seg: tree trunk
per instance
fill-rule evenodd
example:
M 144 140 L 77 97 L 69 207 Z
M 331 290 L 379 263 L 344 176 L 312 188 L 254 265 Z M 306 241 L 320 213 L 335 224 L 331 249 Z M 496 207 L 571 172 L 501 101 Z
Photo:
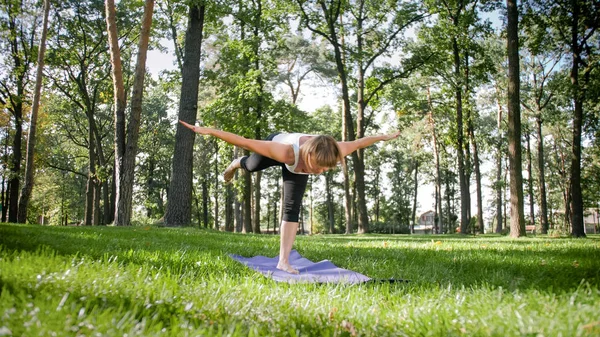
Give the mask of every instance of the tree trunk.
M 444 228 L 443 215 L 443 209 L 442 202 L 443 204 L 442 189 L 442 184 L 440 168 L 439 149 L 436 133 L 434 127 L 433 135 L 434 135 L 433 139 L 434 145 L 435 158 L 436 174 L 436 189 L 437 193 L 436 200 L 437 207 L 436 208 L 437 218 L 438 218 L 436 226 L 436 234 L 444 233 L 443 228 Z
M 101 193 L 101 186 L 100 182 L 96 176 L 96 179 L 94 179 L 94 193 L 93 210 L 92 225 L 96 226 L 101 224 L 101 213 L 100 209 Z
M 234 224 L 234 218 L 233 209 L 232 205 L 234 197 L 232 188 L 231 184 L 227 184 L 229 185 L 226 185 L 225 206 L 225 231 L 229 232 L 233 232 L 235 227 Z
M 260 34 L 262 27 L 261 23 L 262 19 L 262 0 L 254 1 L 256 11 L 255 12 L 253 34 L 254 70 L 260 74 L 261 72 L 260 62 L 261 58 L 260 51 L 261 38 Z M 262 175 L 261 171 L 255 173 L 254 196 L 254 205 L 252 219 L 252 229 L 255 234 L 261 234 L 260 222 L 261 220 L 260 214 L 261 210 L 261 188 L 260 184 Z M 261 121 L 262 117 L 263 103 L 263 94 L 264 88 L 262 76 L 258 75 L 257 79 L 258 89 L 256 100 L 255 112 L 257 121 Z M 262 139 L 261 128 L 258 122 L 255 128 L 255 139 Z
M 123 158 L 125 151 L 126 134 L 125 133 L 125 117 L 126 101 L 121 59 L 118 38 L 118 33 L 116 23 L 116 10 L 114 0 L 106 0 L 105 4 L 108 38 L 112 68 L 112 72 L 114 92 L 114 123 L 115 133 L 114 137 L 115 155 L 115 172 L 116 194 L 115 196 L 117 204 L 115 211 L 115 220 L 119 211 L 118 203 L 120 198 L 121 188 L 120 186 L 123 167 Z
M 458 85 L 455 89 L 456 105 L 457 144 L 456 144 L 458 167 L 459 182 L 461 199 L 461 212 L 460 231 L 463 235 L 467 233 L 470 221 L 469 216 L 470 210 L 470 206 L 468 202 L 470 200 L 468 184 L 464 162 L 464 144 L 463 121 L 462 86 Z M 457 80 L 461 77 L 461 64 L 460 53 L 457 38 L 453 38 L 452 41 L 454 60 L 454 74 Z M 455 26 L 459 25 L 455 19 Z
M 412 234 L 414 234 L 414 229 L 416 221 L 416 210 L 417 206 L 418 188 L 418 181 L 419 163 L 418 159 L 415 159 L 414 178 L 414 194 L 412 210 L 412 216 L 410 222 L 411 223 L 410 232 Z
M 375 211 L 374 209 L 375 215 L 375 223 L 379 223 L 380 211 L 380 202 L 381 196 L 380 189 L 380 185 L 381 167 L 377 167 L 376 169 L 375 176 Z
M 202 221 L 203 217 L 201 216 L 201 212 L 199 198 L 194 187 L 192 187 L 192 198 L 195 205 L 196 215 L 196 216 L 198 223 L 198 228 L 201 228 L 202 226 Z
M 167 208 L 165 218 L 165 226 L 182 226 L 191 222 L 191 195 L 192 177 L 193 147 L 196 134 L 178 123 L 177 127 L 170 185 Z M 198 91 L 200 71 L 201 45 L 203 37 L 203 30 L 205 11 L 205 5 L 192 5 L 189 10 L 188 19 L 188 27 L 186 33 L 184 62 L 183 66 L 179 113 L 178 114 L 179 119 L 191 124 L 195 124 L 197 112 Z
M 341 45 L 338 41 L 338 37 L 335 27 L 338 17 L 334 12 L 327 8 L 325 2 L 320 2 L 321 7 L 327 20 L 327 25 L 331 41 L 336 42 L 332 44 L 334 52 L 334 57 L 337 73 L 341 84 L 342 100 L 342 141 L 355 141 L 355 135 L 351 110 L 349 90 L 347 80 L 347 73 L 345 67 Z M 343 163 L 344 184 L 345 194 L 345 200 L 346 234 L 352 233 L 353 224 L 352 217 L 352 202 L 350 190 L 351 186 L 350 177 L 346 163 Z M 356 151 L 352 156 L 354 164 L 357 161 Z
M 93 224 L 94 216 L 94 204 L 95 192 L 96 166 L 95 143 L 91 126 L 91 122 L 89 122 L 90 117 L 91 113 L 88 111 L 88 136 L 89 142 L 88 147 L 88 173 L 86 187 L 85 207 L 84 212 L 84 225 L 89 226 Z
M 206 175 L 202 182 L 202 218 L 203 226 L 206 228 L 210 227 L 209 226 L 208 208 L 208 186 L 207 181 L 208 177 Z
M 8 202 L 8 198 L 6 195 L 7 191 L 8 193 L 8 189 L 9 188 L 5 189 L 5 185 L 7 184 L 4 174 L 2 177 L 2 183 L 0 195 L 0 205 L 2 210 L 1 213 L 1 222 L 6 222 L 7 218 Z
M 114 224 L 118 226 L 125 226 L 130 225 L 132 209 L 133 188 L 134 182 L 135 161 L 138 149 L 138 144 L 144 84 L 146 70 L 145 67 L 153 12 L 154 0 L 146 0 L 145 4 L 138 50 L 132 95 L 130 118 L 127 127 L 127 132 L 120 130 L 114 133 L 120 136 L 126 135 L 127 139 L 117 140 L 118 144 L 126 141 L 123 148 L 115 148 L 115 165 L 122 165 L 116 169 L 116 176 L 118 189 L 116 199 L 116 208 Z M 112 47 L 114 42 L 111 42 L 111 59 L 113 59 L 113 67 L 119 66 L 120 62 L 115 64 L 114 60 L 116 57 L 120 57 L 120 53 L 112 55 L 115 51 Z M 115 83 L 115 96 L 120 89 L 116 90 L 117 86 L 123 86 L 123 83 L 116 82 L 118 77 L 114 75 Z M 117 127 L 125 128 L 124 117 L 123 115 L 123 123 L 118 123 Z M 120 113 L 117 108 L 114 113 Z M 106 19 L 109 20 L 108 14 Z M 119 68 L 118 72 L 122 72 Z
M 10 188 L 9 183 L 6 179 L 6 171 L 4 171 L 2 176 L 1 196 L 0 194 L 1 201 L 0 205 L 2 210 L 1 218 L 1 222 L 6 222 L 8 213 L 9 203 L 9 194 Z M 3 154 L 2 159 L 8 162 L 8 147 L 9 137 L 5 137 L 5 140 L 3 148 Z M 5 133 L 8 135 L 9 131 L 9 125 L 7 125 Z
M 260 205 L 261 195 L 261 188 L 260 186 L 261 182 L 262 172 L 259 171 L 255 173 L 254 194 L 254 208 L 253 206 L 254 213 L 252 217 L 252 225 L 253 229 L 252 232 L 257 234 L 261 233 L 260 213 L 261 209 Z
M 153 157 L 149 157 L 147 162 L 148 168 L 147 166 L 148 173 L 146 181 L 147 197 L 151 202 L 156 200 L 155 196 L 156 194 L 155 190 L 154 175 L 156 163 Z M 154 217 L 154 212 L 153 208 L 151 204 L 146 207 L 146 217 L 150 218 Z
M 434 117 L 433 116 L 433 103 L 432 103 L 430 87 L 428 85 L 427 90 L 427 97 L 429 109 L 429 122 L 431 127 L 432 135 L 432 145 L 434 153 L 435 171 L 435 212 L 437 216 L 437 221 L 434 226 L 435 228 L 434 233 L 437 234 L 443 232 L 443 225 L 442 218 L 443 220 L 442 205 L 442 185 L 440 169 L 439 144 L 437 138 L 436 126 Z
M 479 229 L 479 233 L 484 234 L 485 231 L 483 217 L 483 209 L 481 175 L 479 155 L 477 142 L 475 138 L 474 130 L 471 127 L 471 142 L 473 149 L 473 155 L 474 165 L 476 184 L 477 212 L 477 226 Z
M 237 188 L 234 190 L 232 189 L 233 194 L 232 196 L 234 201 L 233 210 L 234 232 L 242 232 L 243 228 L 243 219 L 242 206 L 239 188 Z M 240 157 L 239 153 L 240 149 L 236 146 L 234 149 L 234 158 Z M 240 174 L 241 176 L 243 170 L 236 170 L 234 180 L 238 180 Z
M 219 195 L 218 191 L 220 190 L 219 187 L 219 182 L 218 176 L 219 178 L 218 169 L 218 150 L 219 150 L 217 141 L 214 141 L 215 151 L 215 162 L 214 167 L 215 173 L 214 178 L 215 176 L 214 183 L 214 228 L 218 231 L 220 227 L 219 220 Z
M 281 210 L 278 206 L 278 204 L 276 200 L 273 209 L 273 233 L 276 234 L 277 234 L 277 225 L 281 223 L 281 221 L 282 221 L 280 212 L 276 211 L 279 209 L 281 212 Z M 280 184 L 277 185 L 277 190 L 281 196 L 284 193 L 280 192 Z
M 18 222 L 18 203 L 21 171 L 22 147 L 22 122 L 23 106 L 21 101 L 14 106 L 15 122 L 15 133 L 12 148 L 12 165 L 10 170 L 9 191 L 9 197 L 8 222 L 14 223 Z M 22 97 L 22 93 L 18 96 Z
M 334 213 L 334 203 L 332 193 L 332 180 L 333 178 L 331 171 L 327 172 L 325 176 L 326 180 L 326 195 L 328 214 L 328 218 L 329 232 L 330 234 L 334 234 L 335 230 Z
M 503 184 L 502 175 L 502 161 L 503 155 L 502 136 L 502 123 L 503 113 L 502 106 L 500 102 L 500 93 L 497 85 L 496 87 L 497 103 L 497 127 L 498 133 L 496 143 L 496 180 L 495 184 L 496 196 L 496 227 L 495 231 L 498 235 L 502 232 L 503 226 L 503 196 L 502 189 Z
M 534 201 L 533 178 L 532 165 L 532 161 L 530 141 L 531 136 L 529 132 L 527 132 L 526 137 L 527 154 L 528 158 L 527 157 L 528 183 L 529 204 L 530 218 L 530 225 L 535 226 L 535 214 L 534 210 L 535 206 Z
M 242 190 L 243 196 L 242 216 L 243 218 L 243 233 L 253 233 L 252 222 L 252 174 L 246 170 L 242 170 L 244 180 L 243 191 Z M 245 155 L 249 155 L 249 152 L 247 150 L 243 152 Z
M 581 140 L 583 117 L 583 98 L 584 94 L 579 82 L 579 65 L 581 62 L 581 56 L 582 48 L 579 41 L 578 30 L 580 14 L 580 4 L 578 0 L 571 0 L 572 11 L 571 50 L 573 51 L 572 60 L 572 66 L 570 75 L 573 91 L 573 101 L 574 105 L 572 146 L 570 175 L 571 209 L 571 224 L 572 228 L 571 235 L 574 237 L 586 237 L 584 225 L 583 212 L 583 199 L 581 187 Z
M 146 71 L 145 67 L 151 27 L 152 23 L 154 0 L 146 0 L 144 10 L 136 63 L 135 74 L 132 91 L 131 108 L 131 112 L 127 129 L 127 140 L 124 154 L 122 175 L 118 177 L 120 189 L 118 192 L 116 202 L 117 210 L 115 214 L 115 225 L 129 225 L 131 220 L 134 178 L 135 162 L 138 150 L 139 130 L 141 122 L 142 104 L 144 88 L 144 83 Z
M 14 120 L 15 130 L 12 147 L 12 159 L 9 165 L 10 171 L 8 187 L 8 222 L 18 222 L 18 208 L 21 171 L 22 151 L 22 142 L 23 132 L 22 128 L 26 83 L 26 70 L 30 65 L 30 61 L 24 56 L 29 51 L 25 50 L 28 44 L 33 45 L 33 40 L 27 41 L 19 39 L 19 37 L 24 38 L 22 28 L 17 22 L 16 16 L 22 12 L 24 4 L 21 1 L 16 4 L 10 4 L 9 8 L 13 9 L 6 13 L 8 17 L 3 16 L 2 20 L 7 22 L 8 32 L 2 32 L 9 37 L 8 45 L 3 47 L 9 50 L 13 63 L 12 71 L 9 75 L 14 82 L 16 90 L 16 95 L 8 91 L 9 90 L 4 82 L 2 83 L 7 91 L 6 93 L 2 90 L 3 95 L 0 98 L 0 103 L 4 109 L 8 110 L 12 113 Z M 8 138 L 9 132 L 6 133 Z
M 109 206 L 110 208 L 109 212 L 107 216 L 107 224 L 113 223 L 116 206 L 115 205 L 117 191 L 115 175 L 116 175 L 115 171 L 113 168 L 110 188 L 110 202 Z
M 448 170 L 446 170 L 444 177 L 446 196 L 446 218 L 448 230 L 448 233 L 451 234 L 455 233 L 454 225 L 454 221 L 451 218 L 452 212 L 450 196 L 451 196 L 450 189 L 450 180 L 448 172 Z
M 22 223 L 26 223 L 28 205 L 34 183 L 34 156 L 36 141 L 37 120 L 41 93 L 42 80 L 44 64 L 44 58 L 46 47 L 46 42 L 48 27 L 48 19 L 50 7 L 50 0 L 44 0 L 44 12 L 41 36 L 37 60 L 36 79 L 31 114 L 29 131 L 27 144 L 26 163 L 25 177 L 23 187 L 19 201 L 18 212 L 18 222 Z
M 356 203 L 358 233 L 361 234 L 367 233 L 369 224 L 368 217 L 368 212 L 366 204 L 365 182 L 364 151 L 360 148 L 352 155 L 354 166 L 354 179 Z
M 358 219 L 358 233 L 362 234 L 368 232 L 368 216 L 366 204 L 365 181 L 364 183 L 365 167 L 364 149 L 359 149 L 353 154 L 354 172 L 357 203 Z M 365 72 L 362 60 L 363 44 L 362 34 L 363 34 L 362 26 L 363 18 L 357 18 L 357 49 L 359 57 L 358 62 L 357 88 L 356 92 L 357 96 L 356 131 L 356 139 L 364 138 L 365 128 L 364 113 L 366 108 L 366 104 L 364 96 L 365 86 Z M 361 1 L 359 8 L 363 8 L 364 3 Z
M 518 10 L 516 0 L 507 0 L 507 16 L 508 20 L 507 27 L 507 47 L 509 76 L 508 89 L 508 127 L 509 159 L 511 206 L 511 214 L 510 237 L 516 237 L 526 236 L 525 227 L 523 203 L 523 185 L 522 170 L 521 147 L 520 93 L 520 79 L 518 25 Z
M 547 234 L 549 229 L 548 214 L 548 209 L 546 193 L 545 178 L 545 167 L 543 139 L 542 129 L 542 125 L 541 112 L 536 118 L 538 141 L 538 156 L 537 160 L 538 164 L 538 171 L 540 202 L 540 214 L 541 230 L 541 234 Z

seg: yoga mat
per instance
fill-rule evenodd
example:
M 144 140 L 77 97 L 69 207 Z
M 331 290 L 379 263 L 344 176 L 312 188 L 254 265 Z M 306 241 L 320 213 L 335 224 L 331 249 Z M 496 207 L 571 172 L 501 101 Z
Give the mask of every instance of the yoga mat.
M 294 268 L 299 270 L 300 274 L 291 274 L 280 270 L 276 268 L 279 258 L 278 256 L 271 258 L 263 256 L 258 256 L 246 258 L 238 255 L 230 254 L 229 256 L 235 260 L 249 267 L 274 280 L 279 282 L 298 283 L 302 282 L 307 283 L 342 283 L 353 284 L 374 281 L 370 278 L 357 272 L 337 267 L 331 262 L 327 260 L 316 262 L 311 261 L 301 256 L 296 250 L 292 250 L 289 259 L 290 263 Z

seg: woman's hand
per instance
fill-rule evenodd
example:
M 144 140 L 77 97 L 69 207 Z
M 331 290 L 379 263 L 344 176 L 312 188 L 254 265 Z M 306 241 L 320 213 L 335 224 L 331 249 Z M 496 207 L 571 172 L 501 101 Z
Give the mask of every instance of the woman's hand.
M 187 128 L 191 130 L 196 133 L 203 135 L 210 135 L 210 132 L 214 129 L 209 128 L 192 125 L 181 120 L 178 121 Z
M 394 139 L 398 137 L 401 133 L 401 131 L 399 131 L 389 134 L 380 136 L 383 138 L 380 140 L 385 141 L 386 141 Z

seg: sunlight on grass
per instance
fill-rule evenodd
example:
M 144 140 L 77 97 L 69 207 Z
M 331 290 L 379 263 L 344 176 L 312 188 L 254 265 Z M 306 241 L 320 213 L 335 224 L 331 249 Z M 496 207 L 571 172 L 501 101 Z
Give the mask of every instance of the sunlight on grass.
M 453 236 L 300 236 L 295 248 L 312 260 L 328 259 L 341 267 L 355 270 L 374 278 L 408 278 L 410 283 L 355 285 L 280 284 L 255 273 L 229 258 L 227 254 L 276 256 L 278 252 L 278 236 L 244 235 L 192 229 L 89 227 L 46 227 L 0 224 L 0 313 L 2 317 L 0 335 L 28 336 L 99 335 L 156 336 L 160 335 L 245 336 L 281 335 L 290 336 L 522 336 L 592 336 L 600 334 L 598 315 L 600 311 L 600 237 L 593 236 L 587 239 L 555 239 L 540 237 L 515 240 L 496 236 L 465 237 Z

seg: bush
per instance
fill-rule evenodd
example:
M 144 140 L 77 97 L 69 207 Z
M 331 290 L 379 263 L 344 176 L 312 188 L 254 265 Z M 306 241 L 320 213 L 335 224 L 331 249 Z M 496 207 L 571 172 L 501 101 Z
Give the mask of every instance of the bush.
M 383 222 L 372 222 L 369 227 L 369 233 L 386 234 L 392 234 L 390 233 L 399 234 L 410 234 L 410 227 L 407 225 L 402 225 L 394 224 Z

